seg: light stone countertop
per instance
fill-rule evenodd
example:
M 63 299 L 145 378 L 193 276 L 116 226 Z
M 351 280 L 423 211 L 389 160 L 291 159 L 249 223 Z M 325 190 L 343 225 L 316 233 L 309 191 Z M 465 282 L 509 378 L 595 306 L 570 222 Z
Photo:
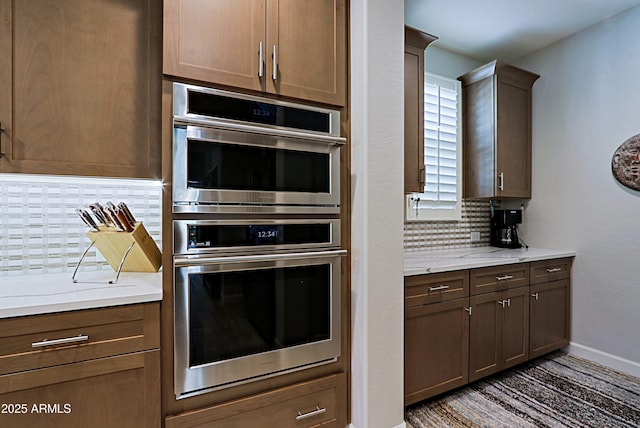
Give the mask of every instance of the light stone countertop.
M 79 283 L 73 283 L 71 273 L 11 276 L 0 277 L 0 318 L 5 318 L 111 306 L 158 301 L 162 301 L 162 272 L 154 273 L 122 272 L 117 283 L 109 285 L 108 281 L 115 278 L 115 272 L 108 270 L 91 272 L 80 272 L 77 278 Z
M 529 262 L 559 258 L 572 257 L 576 255 L 575 251 L 567 250 L 557 250 L 536 248 L 506 249 L 489 246 L 485 247 L 477 247 L 421 251 L 405 251 L 404 256 L 404 276 L 408 276 L 451 271 L 485 267 Z

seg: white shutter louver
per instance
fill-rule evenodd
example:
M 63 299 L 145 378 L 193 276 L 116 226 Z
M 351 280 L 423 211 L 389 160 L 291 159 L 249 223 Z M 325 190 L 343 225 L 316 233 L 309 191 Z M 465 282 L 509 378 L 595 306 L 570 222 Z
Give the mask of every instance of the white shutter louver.
M 418 209 L 453 211 L 460 208 L 459 174 L 460 160 L 459 144 L 460 82 L 425 73 L 424 100 L 424 140 L 425 148 L 424 153 L 425 175 L 426 179 L 424 193 L 416 195 L 419 199 Z M 417 215 L 413 218 L 419 219 L 421 215 Z

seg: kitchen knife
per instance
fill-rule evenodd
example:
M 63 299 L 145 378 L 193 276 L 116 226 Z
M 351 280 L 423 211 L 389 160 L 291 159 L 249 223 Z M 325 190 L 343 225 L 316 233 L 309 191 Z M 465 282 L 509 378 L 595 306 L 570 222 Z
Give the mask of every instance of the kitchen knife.
M 116 215 L 122 226 L 126 232 L 132 232 L 134 228 L 134 227 L 130 222 L 124 211 L 116 207 L 114 211 Z
M 98 226 L 95 222 L 93 218 L 87 211 L 80 209 L 75 209 L 76 212 L 80 217 L 85 224 L 91 228 L 96 231 L 100 231 Z
M 125 229 L 123 225 L 122 225 L 115 212 L 111 207 L 107 206 L 106 208 L 105 206 L 105 213 L 109 219 L 110 222 L 115 226 L 117 230 L 122 231 L 126 230 Z
M 129 221 L 130 224 L 134 227 L 135 227 L 136 221 L 135 217 L 132 214 L 125 202 L 121 202 L 118 204 L 118 208 L 123 211 Z
M 106 226 L 109 224 L 109 220 L 105 217 L 102 206 L 97 202 L 88 206 L 100 223 Z

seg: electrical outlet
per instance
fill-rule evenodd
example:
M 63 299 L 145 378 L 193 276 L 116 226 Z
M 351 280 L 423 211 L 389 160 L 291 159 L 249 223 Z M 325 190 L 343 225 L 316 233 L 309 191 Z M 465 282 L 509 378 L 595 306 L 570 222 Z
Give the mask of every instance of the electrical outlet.
M 480 232 L 474 231 L 472 231 L 470 235 L 471 235 L 470 238 L 472 243 L 481 241 L 480 240 Z

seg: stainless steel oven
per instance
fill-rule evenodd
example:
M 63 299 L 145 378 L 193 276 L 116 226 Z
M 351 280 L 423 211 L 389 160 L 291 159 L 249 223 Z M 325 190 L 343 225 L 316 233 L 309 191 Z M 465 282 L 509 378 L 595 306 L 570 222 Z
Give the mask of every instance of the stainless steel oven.
M 174 83 L 173 152 L 173 211 L 177 213 L 312 213 L 339 214 L 340 194 L 340 148 L 346 141 L 340 134 L 340 111 L 189 85 Z
M 183 398 L 216 389 L 336 361 L 341 351 L 341 262 L 347 251 L 340 249 L 340 221 L 336 219 L 198 219 L 174 221 L 174 372 L 176 398 Z
M 335 361 L 340 354 L 340 292 L 341 259 L 346 253 L 345 249 L 296 253 L 275 253 L 218 257 L 175 257 L 174 326 L 175 394 L 178 399 L 223 387 Z

